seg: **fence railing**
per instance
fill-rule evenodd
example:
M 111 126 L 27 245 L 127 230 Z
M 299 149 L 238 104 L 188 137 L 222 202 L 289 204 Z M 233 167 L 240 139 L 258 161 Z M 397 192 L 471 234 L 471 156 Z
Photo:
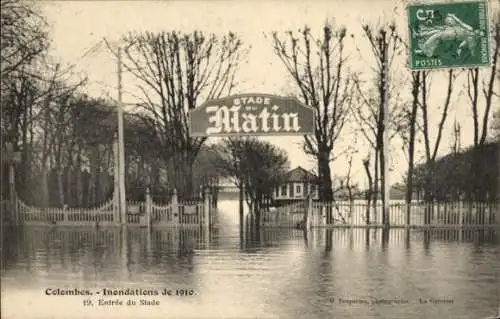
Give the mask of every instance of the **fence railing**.
M 145 201 L 127 201 L 126 212 L 122 218 L 115 197 L 98 207 L 85 209 L 79 208 L 55 207 L 41 208 L 28 205 L 16 196 L 12 201 L 2 201 L 2 209 L 4 221 L 9 224 L 18 225 L 46 225 L 95 226 L 118 225 L 123 224 L 141 226 L 189 226 L 198 227 L 202 226 L 209 227 L 213 224 L 215 209 L 211 204 L 210 194 L 207 192 L 204 199 L 185 201 L 178 201 L 175 189 L 170 202 L 166 204 L 157 204 L 153 202 L 148 190 L 146 190 Z
M 36 224 L 83 225 L 89 225 L 101 224 L 103 225 L 116 223 L 117 219 L 117 213 L 114 208 L 114 203 L 112 199 L 101 205 L 93 208 L 78 209 L 74 208 L 50 208 L 52 207 L 44 208 L 36 207 L 27 205 L 23 201 L 16 197 L 14 202 L 7 211 L 11 213 L 11 217 L 7 222 L 17 225 L 24 224 Z
M 365 202 L 350 202 L 346 201 L 326 202 L 313 202 L 301 201 L 263 212 L 263 221 L 264 225 L 275 227 L 303 227 L 307 223 L 312 227 L 336 226 L 341 227 L 383 227 L 383 207 L 381 202 L 369 205 Z M 408 205 L 403 202 L 392 202 L 389 206 L 388 222 L 390 227 L 418 227 L 443 226 L 462 227 L 500 226 L 500 204 L 496 202 L 437 202 L 433 203 L 413 202 Z M 327 216 L 331 212 L 330 222 L 327 221 Z

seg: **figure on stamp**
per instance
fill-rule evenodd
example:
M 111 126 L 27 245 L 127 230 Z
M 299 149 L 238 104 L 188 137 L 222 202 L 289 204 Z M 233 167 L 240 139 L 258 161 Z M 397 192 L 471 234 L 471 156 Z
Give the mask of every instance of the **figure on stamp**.
M 438 26 L 431 26 L 421 25 L 419 31 L 414 33 L 414 36 L 419 38 L 418 44 L 419 48 L 415 50 L 415 53 L 429 57 L 433 57 L 437 48 L 442 41 L 455 41 L 458 45 L 456 53 L 459 57 L 465 48 L 473 57 L 477 41 L 480 37 L 484 36 L 484 32 L 480 30 L 475 30 L 469 25 L 460 20 L 455 14 L 447 14 L 444 20 L 444 25 Z

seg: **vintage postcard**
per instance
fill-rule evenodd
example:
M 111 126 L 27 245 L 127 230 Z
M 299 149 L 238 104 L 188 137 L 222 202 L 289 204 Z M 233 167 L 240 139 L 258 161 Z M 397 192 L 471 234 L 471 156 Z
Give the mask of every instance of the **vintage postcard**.
M 137 0 L 51 1 L 1 0 L 1 237 L 1 318 L 45 319 L 176 318 L 204 319 L 273 318 L 426 318 L 500 318 L 500 5 L 498 1 L 399 0 L 235 1 L 141 1 Z

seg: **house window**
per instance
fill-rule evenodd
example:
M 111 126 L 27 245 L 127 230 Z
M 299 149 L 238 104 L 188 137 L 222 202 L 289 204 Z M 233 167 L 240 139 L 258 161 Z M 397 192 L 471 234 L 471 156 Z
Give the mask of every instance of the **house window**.
M 285 196 L 286 198 L 287 194 L 287 185 L 283 185 L 282 187 L 281 185 L 281 196 Z
M 309 190 L 311 186 L 309 185 L 311 184 L 305 184 L 304 187 L 304 195 L 308 195 L 309 194 Z
M 295 193 L 296 197 L 297 197 L 301 196 L 302 192 L 302 188 L 301 185 L 295 185 Z
M 279 197 L 279 188 L 277 187 L 275 191 L 275 196 L 278 197 Z

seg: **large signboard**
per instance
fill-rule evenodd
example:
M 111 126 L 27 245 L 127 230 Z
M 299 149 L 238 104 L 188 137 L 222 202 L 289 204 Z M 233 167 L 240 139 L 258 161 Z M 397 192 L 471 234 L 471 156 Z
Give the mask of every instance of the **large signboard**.
M 460 67 L 476 67 L 489 66 L 491 62 L 490 41 L 490 34 L 486 1 L 423 4 L 414 4 L 407 7 L 409 30 L 409 63 L 412 70 L 434 69 Z
M 314 109 L 301 103 L 296 98 L 262 94 L 241 94 L 213 100 L 209 100 L 197 108 L 189 111 L 189 127 L 191 136 L 241 136 L 250 135 L 254 136 L 263 135 L 299 135 L 314 134 L 315 124 L 315 116 Z

